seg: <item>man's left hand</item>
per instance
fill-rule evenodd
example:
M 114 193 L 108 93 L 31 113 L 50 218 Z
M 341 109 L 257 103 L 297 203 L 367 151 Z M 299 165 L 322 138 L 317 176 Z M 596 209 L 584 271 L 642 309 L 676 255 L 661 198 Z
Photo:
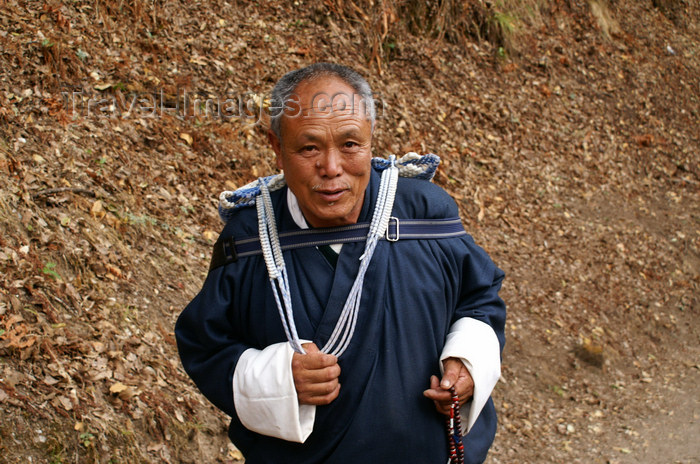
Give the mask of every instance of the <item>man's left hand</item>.
M 437 410 L 442 414 L 448 415 L 452 402 L 450 387 L 454 386 L 456 393 L 458 394 L 460 406 L 464 404 L 472 397 L 474 388 L 474 382 L 469 372 L 462 361 L 457 358 L 448 358 L 443 361 L 444 373 L 440 381 L 437 376 L 431 376 L 430 383 L 430 389 L 424 391 L 424 396 L 434 401 Z

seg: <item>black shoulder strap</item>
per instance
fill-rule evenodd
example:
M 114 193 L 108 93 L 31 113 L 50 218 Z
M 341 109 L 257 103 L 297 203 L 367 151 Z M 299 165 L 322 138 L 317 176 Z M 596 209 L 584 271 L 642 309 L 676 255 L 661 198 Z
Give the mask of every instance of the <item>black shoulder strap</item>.
M 370 225 L 367 221 L 346 226 L 320 229 L 304 229 L 279 233 L 280 246 L 283 251 L 299 248 L 362 241 L 366 240 Z M 409 239 L 433 239 L 457 237 L 466 234 L 460 218 L 436 219 L 413 219 L 409 220 L 392 217 L 389 222 L 386 234 L 382 239 L 392 242 Z M 240 258 L 250 256 L 262 254 L 259 237 L 257 235 L 236 240 L 233 236 L 220 236 L 214 246 L 209 271 L 236 261 Z

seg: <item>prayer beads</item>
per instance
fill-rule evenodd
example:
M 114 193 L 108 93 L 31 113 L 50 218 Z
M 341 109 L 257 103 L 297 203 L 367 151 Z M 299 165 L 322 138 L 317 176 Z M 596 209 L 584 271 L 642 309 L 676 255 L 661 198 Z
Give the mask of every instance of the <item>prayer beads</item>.
M 461 419 L 459 409 L 459 398 L 453 386 L 450 390 L 452 397 L 452 402 L 447 420 L 448 444 L 449 444 L 450 464 L 464 464 L 464 449 L 461 431 Z

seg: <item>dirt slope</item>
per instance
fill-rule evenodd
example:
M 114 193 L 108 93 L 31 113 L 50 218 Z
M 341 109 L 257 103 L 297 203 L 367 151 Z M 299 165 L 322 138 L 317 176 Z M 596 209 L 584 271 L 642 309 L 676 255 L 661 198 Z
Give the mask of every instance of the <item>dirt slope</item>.
M 619 0 L 611 3 L 552 0 L 521 17 L 510 49 L 474 40 L 460 44 L 406 32 L 390 13 L 381 54 L 365 34 L 373 19 L 347 15 L 331 0 L 322 7 L 273 1 L 263 6 L 241 2 L 4 2 L 0 10 L 0 420 L 0 463 L 239 462 L 242 458 L 226 438 L 226 419 L 203 400 L 179 366 L 172 330 L 177 314 L 199 289 L 220 224 L 216 212 L 217 194 L 275 170 L 258 107 L 275 80 L 288 70 L 317 60 L 349 63 L 368 76 L 382 102 L 374 155 L 413 151 L 438 153 L 444 160 L 436 182 L 448 189 L 460 204 L 467 229 L 508 274 L 502 294 L 510 307 L 503 375 L 495 394 L 501 424 L 489 463 L 700 463 L 698 446 L 700 230 L 700 7 L 692 2 Z

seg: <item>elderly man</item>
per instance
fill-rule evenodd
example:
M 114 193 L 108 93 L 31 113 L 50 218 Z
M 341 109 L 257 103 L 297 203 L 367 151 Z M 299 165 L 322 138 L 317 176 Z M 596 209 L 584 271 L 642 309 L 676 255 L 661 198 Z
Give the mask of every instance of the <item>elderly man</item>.
M 371 146 L 375 115 L 370 85 L 355 71 L 335 64 L 320 63 L 285 74 L 273 89 L 270 142 L 283 175 L 261 179 L 235 192 L 222 193 L 220 213 L 227 223 L 216 245 L 211 270 L 199 295 L 185 308 L 176 325 L 177 344 L 184 367 L 206 397 L 232 418 L 228 434 L 250 464 L 310 463 L 446 463 L 450 457 L 445 417 L 458 397 L 464 444 L 464 463 L 482 463 L 495 436 L 496 418 L 490 394 L 500 374 L 500 354 L 504 343 L 505 303 L 497 296 L 504 275 L 463 230 L 455 202 L 440 188 L 429 182 L 436 157 L 410 157 L 397 161 L 372 159 Z

